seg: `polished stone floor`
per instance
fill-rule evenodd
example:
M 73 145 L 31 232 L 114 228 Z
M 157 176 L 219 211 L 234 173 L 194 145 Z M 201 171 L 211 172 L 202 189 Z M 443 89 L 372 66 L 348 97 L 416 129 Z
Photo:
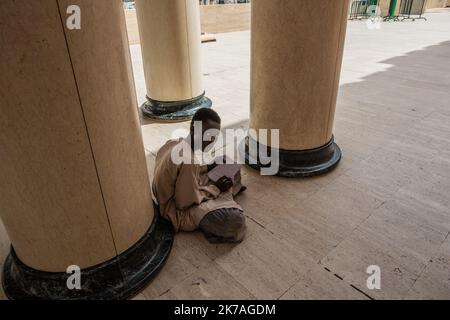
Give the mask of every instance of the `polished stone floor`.
M 450 11 L 435 10 L 427 15 L 428 22 L 383 23 L 380 30 L 369 30 L 364 22 L 349 22 L 343 70 L 336 119 L 335 136 L 344 153 L 344 158 L 336 170 L 324 176 L 310 179 L 287 179 L 261 176 L 251 169 L 244 168 L 244 181 L 249 190 L 238 199 L 244 208 L 249 222 L 248 236 L 241 245 L 211 245 L 198 233 L 186 233 L 177 235 L 172 253 L 166 266 L 154 281 L 136 299 L 417 299 L 450 299 L 450 23 Z M 247 127 L 249 112 L 249 32 L 217 34 L 217 42 L 204 44 L 204 79 L 206 91 L 227 127 Z M 150 171 L 155 153 L 176 129 L 187 127 L 188 123 L 166 124 L 142 120 L 142 128 Z M 146 94 L 139 45 L 131 45 L 138 98 L 141 104 Z M 367 286 L 367 268 L 373 265 L 379 266 L 381 271 L 381 290 L 370 290 Z M 0 265 L 8 252 L 9 241 L 0 223 Z

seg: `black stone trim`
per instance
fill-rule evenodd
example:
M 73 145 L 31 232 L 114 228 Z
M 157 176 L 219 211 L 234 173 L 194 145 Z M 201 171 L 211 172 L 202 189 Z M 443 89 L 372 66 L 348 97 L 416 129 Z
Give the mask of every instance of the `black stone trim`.
M 156 120 L 171 121 L 182 121 L 191 119 L 195 113 L 197 111 L 202 108 L 212 108 L 212 101 L 206 97 L 204 92 L 203 94 L 197 97 L 187 100 L 178 101 L 170 102 L 165 102 L 154 100 L 147 96 L 147 100 L 141 107 L 144 116 L 148 118 Z
M 283 177 L 310 177 L 320 175 L 332 170 L 338 165 L 342 157 L 342 152 L 338 145 L 334 141 L 334 136 L 327 144 L 316 149 L 306 150 L 300 150 L 296 151 L 279 149 L 279 160 L 280 164 L 279 171 L 277 175 Z M 260 145 L 259 142 L 254 142 L 253 138 L 247 136 L 245 140 L 245 163 L 254 169 L 259 170 L 264 167 L 270 167 L 261 165 L 258 154 Z M 249 150 L 250 140 L 258 146 L 257 150 Z M 274 149 L 266 147 L 270 156 Z
M 135 245 L 119 256 L 97 266 L 81 270 L 81 290 L 69 290 L 66 285 L 69 274 L 63 273 L 52 273 L 35 270 L 27 266 L 19 260 L 13 248 L 8 256 L 4 265 L 2 280 L 2 285 L 8 298 L 14 300 L 120 300 L 129 298 L 139 293 L 156 275 L 164 265 L 168 257 L 172 247 L 174 236 L 173 227 L 169 222 L 158 216 L 158 211 L 155 211 L 155 218 L 149 230 Z

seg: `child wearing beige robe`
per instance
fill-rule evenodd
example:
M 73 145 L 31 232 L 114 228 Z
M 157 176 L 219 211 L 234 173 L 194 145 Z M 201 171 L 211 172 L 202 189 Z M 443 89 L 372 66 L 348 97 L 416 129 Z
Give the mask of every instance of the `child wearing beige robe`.
M 168 141 L 159 151 L 157 155 L 153 185 L 153 191 L 160 208 L 161 216 L 171 222 L 176 232 L 181 231 L 193 231 L 198 229 L 202 230 L 208 240 L 213 243 L 234 242 L 240 242 L 244 237 L 246 230 L 246 223 L 242 208 L 235 202 L 234 198 L 243 188 L 239 173 L 236 177 L 232 188 L 223 193 L 209 178 L 207 165 L 189 163 L 175 164 L 172 158 L 172 151 L 182 143 L 187 143 L 185 139 Z

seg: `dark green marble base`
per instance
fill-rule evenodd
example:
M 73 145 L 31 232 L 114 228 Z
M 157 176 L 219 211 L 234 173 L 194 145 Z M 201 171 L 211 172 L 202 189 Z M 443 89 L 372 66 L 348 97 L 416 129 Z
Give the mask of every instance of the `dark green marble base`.
M 327 144 L 319 148 L 310 150 L 287 150 L 279 149 L 279 170 L 277 175 L 283 177 L 310 177 L 323 174 L 335 168 L 342 158 L 342 152 L 338 145 L 334 141 L 334 137 Z M 250 141 L 251 137 L 247 137 L 244 146 L 245 153 L 244 155 L 246 164 L 255 169 L 259 170 L 264 167 L 270 167 L 261 165 L 258 154 L 260 144 L 253 140 L 251 144 Z M 250 150 L 249 145 L 256 145 L 258 150 Z M 269 154 L 273 153 L 269 147 Z
M 156 216 L 152 225 L 146 234 L 132 247 L 122 254 L 113 259 L 95 267 L 81 270 L 81 290 L 69 290 L 66 283 L 70 275 L 66 273 L 51 273 L 34 270 L 21 262 L 12 248 L 10 253 L 5 262 L 3 271 L 2 282 L 5 293 L 9 299 L 16 300 L 120 300 L 129 298 L 135 295 L 149 283 L 163 266 L 167 259 L 171 250 L 174 236 L 172 225 L 164 219 Z
M 193 98 L 188 100 L 177 101 L 171 102 L 165 102 L 154 100 L 148 97 L 146 102 L 141 106 L 142 111 L 144 116 L 150 119 L 164 121 L 181 121 L 190 120 L 193 116 L 199 109 L 212 107 L 212 101 L 204 95 L 206 94 L 204 93 L 198 97 Z

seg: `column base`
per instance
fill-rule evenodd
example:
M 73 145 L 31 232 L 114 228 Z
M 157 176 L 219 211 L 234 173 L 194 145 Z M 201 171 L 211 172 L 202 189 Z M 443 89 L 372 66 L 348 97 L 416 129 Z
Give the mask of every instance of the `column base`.
M 287 150 L 279 149 L 279 162 L 280 166 L 277 176 L 286 177 L 310 177 L 320 175 L 330 171 L 336 167 L 342 158 L 342 153 L 340 148 L 334 141 L 334 136 L 327 144 L 316 149 L 306 150 Z M 250 150 L 249 146 L 251 137 L 246 137 L 245 142 L 245 163 L 254 169 L 259 170 L 264 167 L 270 167 L 261 164 L 258 158 L 259 143 L 252 141 L 252 145 L 254 142 L 258 146 L 258 150 Z M 268 147 L 268 153 L 271 154 L 271 151 Z
M 129 298 L 137 294 L 151 281 L 164 265 L 168 257 L 172 247 L 174 235 L 172 225 L 162 218 L 155 216 L 154 222 L 148 231 L 134 246 L 115 258 L 97 266 L 81 270 L 81 290 L 69 290 L 66 283 L 70 275 L 66 273 L 51 273 L 35 270 L 27 266 L 19 260 L 12 247 L 4 265 L 2 280 L 3 287 L 7 297 L 12 300 L 120 300 Z
M 171 102 L 164 102 L 151 99 L 147 95 L 147 100 L 141 107 L 143 113 L 145 117 L 156 120 L 169 121 L 181 121 L 190 120 L 197 111 L 202 108 L 212 108 L 212 101 L 204 95 L 206 94 L 204 93 L 198 97 L 193 98 L 188 100 L 177 101 Z

